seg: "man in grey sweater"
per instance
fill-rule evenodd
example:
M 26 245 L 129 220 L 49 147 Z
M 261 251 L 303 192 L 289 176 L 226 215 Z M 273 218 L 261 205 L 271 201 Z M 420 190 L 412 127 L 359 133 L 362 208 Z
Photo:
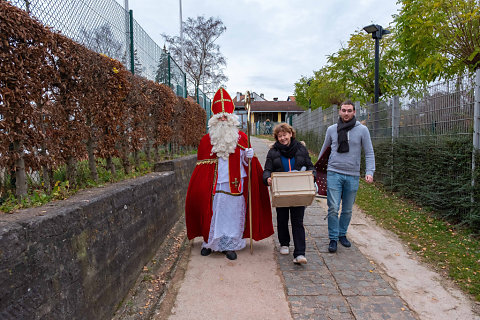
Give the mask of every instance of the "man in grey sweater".
M 351 100 L 347 100 L 341 104 L 339 112 L 339 118 L 338 123 L 328 127 L 324 143 L 320 153 L 319 157 L 331 146 L 331 152 L 328 160 L 327 173 L 327 194 L 328 216 L 328 229 L 330 242 L 328 250 L 332 253 L 337 251 L 337 240 L 345 247 L 352 246 L 346 236 L 348 227 L 351 219 L 353 206 L 359 185 L 361 153 L 361 147 L 364 150 L 366 162 L 366 172 L 365 179 L 368 183 L 372 183 L 375 166 L 374 152 L 368 128 L 356 120 L 355 115 L 355 107 Z M 338 213 L 341 201 L 342 209 L 339 219 Z

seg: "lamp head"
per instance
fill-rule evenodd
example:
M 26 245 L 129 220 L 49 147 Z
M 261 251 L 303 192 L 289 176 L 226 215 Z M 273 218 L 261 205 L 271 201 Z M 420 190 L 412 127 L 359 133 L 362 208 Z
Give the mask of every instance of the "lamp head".
M 362 29 L 365 31 L 370 34 L 370 33 L 374 33 L 379 30 L 378 27 L 378 25 L 372 24 L 367 26 L 366 26 Z
M 367 33 L 372 34 L 372 38 L 375 39 L 381 39 L 383 35 L 392 33 L 389 30 L 381 28 L 383 27 L 381 26 L 376 24 L 372 24 L 363 28 Z

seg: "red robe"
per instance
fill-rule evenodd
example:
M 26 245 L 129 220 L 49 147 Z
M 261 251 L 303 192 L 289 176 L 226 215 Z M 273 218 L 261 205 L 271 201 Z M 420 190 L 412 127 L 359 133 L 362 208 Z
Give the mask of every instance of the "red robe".
M 208 133 L 202 139 L 199 146 L 197 156 L 197 164 L 191 177 L 187 193 L 185 209 L 185 214 L 187 230 L 187 235 L 190 240 L 201 235 L 206 243 L 208 242 L 211 220 L 213 214 L 212 205 L 216 187 L 218 163 L 216 154 L 211 154 L 212 147 Z M 263 170 L 261 165 L 257 158 L 253 157 L 251 160 L 252 172 L 251 186 L 252 210 L 252 231 L 253 239 L 257 241 L 261 240 L 270 236 L 274 233 L 272 222 L 272 217 L 269 194 L 267 188 L 264 184 L 262 178 Z M 247 148 L 248 142 L 247 135 L 239 130 L 239 139 L 235 153 L 230 155 L 229 164 L 230 168 L 233 168 L 231 162 L 235 163 L 234 159 L 235 155 L 239 159 L 239 150 Z M 245 228 L 243 238 L 250 238 L 250 231 L 248 207 L 248 176 L 244 180 L 243 194 L 246 202 L 246 211 Z M 234 193 L 235 184 L 231 182 L 230 184 L 232 193 Z M 248 173 L 248 165 L 244 170 Z M 232 169 L 229 170 L 231 175 Z

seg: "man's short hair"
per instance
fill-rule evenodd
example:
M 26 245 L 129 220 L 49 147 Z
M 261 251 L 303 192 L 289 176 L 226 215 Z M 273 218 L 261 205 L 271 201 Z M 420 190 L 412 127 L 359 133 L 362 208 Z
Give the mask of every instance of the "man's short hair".
M 290 133 L 292 136 L 292 138 L 295 138 L 296 134 L 295 130 L 293 127 L 286 123 L 280 123 L 275 126 L 273 132 L 275 140 L 278 141 L 278 134 L 281 132 Z
M 353 110 L 355 110 L 355 105 L 351 100 L 347 99 L 348 100 L 343 101 L 340 106 L 341 107 L 344 105 L 351 105 L 353 106 Z

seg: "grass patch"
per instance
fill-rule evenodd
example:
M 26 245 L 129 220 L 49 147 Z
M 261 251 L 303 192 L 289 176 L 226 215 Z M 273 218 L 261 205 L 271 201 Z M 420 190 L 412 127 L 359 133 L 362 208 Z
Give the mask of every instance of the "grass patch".
M 473 295 L 476 301 L 480 301 L 480 239 L 472 237 L 469 230 L 460 229 L 444 221 L 434 217 L 432 213 L 392 194 L 384 191 L 376 185 L 371 185 L 362 181 L 357 194 L 356 204 L 367 214 L 376 220 L 379 225 L 396 233 L 400 238 L 406 242 L 411 250 L 416 252 L 423 260 L 431 265 L 440 273 L 451 278 L 467 293 Z

